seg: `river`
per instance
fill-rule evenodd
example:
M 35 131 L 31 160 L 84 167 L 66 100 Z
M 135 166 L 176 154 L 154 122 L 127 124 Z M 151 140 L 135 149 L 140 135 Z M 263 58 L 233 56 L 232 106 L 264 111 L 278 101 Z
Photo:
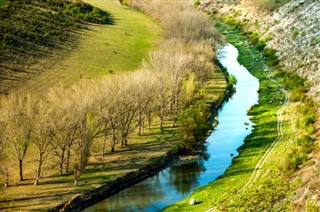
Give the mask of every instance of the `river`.
M 232 164 L 232 158 L 238 155 L 237 149 L 243 144 L 245 137 L 251 133 L 253 125 L 247 114 L 247 110 L 258 101 L 258 93 L 259 83 L 258 79 L 251 75 L 246 68 L 239 64 L 237 60 L 238 52 L 236 48 L 230 44 L 224 44 L 217 53 L 217 57 L 221 64 L 227 69 L 228 73 L 233 75 L 237 78 L 236 92 L 223 106 L 218 114 L 219 120 L 219 124 L 212 132 L 206 141 L 206 152 L 205 157 L 199 159 L 195 162 L 182 165 L 169 167 L 163 170 L 158 174 L 128 188 L 84 210 L 85 212 L 98 211 L 159 211 L 165 207 L 189 195 L 194 189 L 207 184 L 223 174 L 226 169 Z

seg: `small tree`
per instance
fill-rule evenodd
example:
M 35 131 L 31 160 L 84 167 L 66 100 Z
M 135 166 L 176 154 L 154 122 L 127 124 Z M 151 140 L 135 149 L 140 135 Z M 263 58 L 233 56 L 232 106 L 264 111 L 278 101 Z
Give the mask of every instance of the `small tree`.
M 92 143 L 93 140 L 97 137 L 100 132 L 99 128 L 98 127 L 97 119 L 92 113 L 88 112 L 80 121 L 81 122 L 77 131 L 77 135 L 78 135 L 76 142 L 75 149 L 76 154 L 74 166 L 74 185 L 77 185 L 77 182 L 80 177 L 83 173 L 88 162 L 88 161 L 90 154 L 90 147 Z
M 207 106 L 205 105 L 201 105 L 197 106 L 188 108 L 181 113 L 179 117 L 179 130 L 181 138 L 181 145 L 184 149 L 189 150 L 191 150 L 195 148 L 198 144 L 203 142 L 207 131 L 211 129 L 211 122 L 209 121 L 210 117 L 210 112 Z
M 39 184 L 39 181 L 42 175 L 43 167 L 45 161 L 55 147 L 51 145 L 53 138 L 56 133 L 55 125 L 52 120 L 55 115 L 52 110 L 49 106 L 48 102 L 38 101 L 34 109 L 34 114 L 32 122 L 33 128 L 32 137 L 32 141 L 36 147 L 37 151 L 38 161 L 37 173 L 34 184 L 37 185 Z
M 76 132 L 76 139 L 73 148 L 75 156 L 74 161 L 74 185 L 77 185 L 78 180 L 85 170 L 90 154 L 90 148 L 93 141 L 96 138 L 103 132 L 103 128 L 101 124 L 100 120 L 96 114 L 96 111 L 92 108 L 95 108 L 96 98 L 96 89 L 94 85 L 89 82 L 84 82 L 72 87 L 69 98 L 73 101 L 73 112 L 75 115 L 75 122 L 77 127 Z
M 3 121 L 6 125 L 6 129 L 2 136 L 11 148 L 10 149 L 17 161 L 19 169 L 19 180 L 22 181 L 23 179 L 23 162 L 31 140 L 31 134 L 32 128 L 31 121 L 32 113 L 34 102 L 30 95 L 22 95 L 14 93 L 4 100 L 2 107 L 3 112 L 2 115 Z
M 2 175 L 5 177 L 5 181 L 4 186 L 7 187 L 9 186 L 9 172 L 7 164 L 7 160 L 6 162 L 5 160 L 7 156 L 7 150 L 6 145 L 4 141 L 4 133 L 6 128 L 6 124 L 2 118 L 4 118 L 0 116 L 0 160 L 2 163 L 2 165 L 0 167 L 0 175 Z

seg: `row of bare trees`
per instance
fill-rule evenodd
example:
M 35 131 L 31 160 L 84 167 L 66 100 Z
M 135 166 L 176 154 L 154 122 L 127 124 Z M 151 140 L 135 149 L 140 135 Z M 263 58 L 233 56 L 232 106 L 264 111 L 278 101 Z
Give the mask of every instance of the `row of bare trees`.
M 175 127 L 180 112 L 190 106 L 195 99 L 200 97 L 196 93 L 214 69 L 212 62 L 214 58 L 213 45 L 218 36 L 207 17 L 193 8 L 180 4 L 170 5 L 151 2 L 147 5 L 136 2 L 142 8 L 154 17 L 159 19 L 164 29 L 165 39 L 158 50 L 150 53 L 149 57 L 143 63 L 141 70 L 135 72 L 112 76 L 106 79 L 93 81 L 85 80 L 67 89 L 59 88 L 54 89 L 40 99 L 36 95 L 17 93 L 13 93 L 0 99 L 0 159 L 2 163 L 0 172 L 8 185 L 10 172 L 18 172 L 19 180 L 24 180 L 24 165 L 27 157 L 34 159 L 29 159 L 35 168 L 34 175 L 34 184 L 38 185 L 40 179 L 43 175 L 44 167 L 57 170 L 61 174 L 70 172 L 72 166 L 75 186 L 85 168 L 91 155 L 90 150 L 93 143 L 97 141 L 101 142 L 101 155 L 104 156 L 109 145 L 111 153 L 115 151 L 118 144 L 121 149 L 129 144 L 129 135 L 135 132 L 142 136 L 146 126 L 150 127 L 153 120 L 159 120 L 159 127 L 162 131 L 165 120 L 170 120 Z M 14 161 L 14 170 L 7 166 L 8 162 Z M 49 161 L 57 161 L 54 166 L 48 166 Z

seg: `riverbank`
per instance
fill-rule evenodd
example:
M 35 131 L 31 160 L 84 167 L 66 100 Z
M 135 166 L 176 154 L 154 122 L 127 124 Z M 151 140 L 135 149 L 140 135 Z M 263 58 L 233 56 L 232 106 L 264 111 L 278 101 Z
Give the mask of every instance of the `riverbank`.
M 190 160 L 194 160 L 201 155 L 202 151 L 198 150 L 186 155 L 179 156 L 179 154 L 175 153 L 174 147 L 178 140 L 170 144 L 172 145 L 160 150 L 161 152 L 168 151 L 160 157 L 151 158 L 143 167 L 136 171 L 130 172 L 112 181 L 105 183 L 100 187 L 85 193 L 76 195 L 69 201 L 61 204 L 49 210 L 52 211 L 58 211 L 62 210 L 66 211 L 75 210 L 81 210 L 102 200 L 128 187 L 156 174 L 168 166 L 180 164 L 190 163 Z M 227 80 L 225 74 L 221 69 L 217 69 L 215 74 L 211 76 L 209 81 L 205 84 L 203 88 L 207 94 L 205 99 L 203 100 L 211 109 L 212 115 L 215 116 L 225 101 L 227 99 L 231 96 L 232 92 L 231 86 L 228 87 L 231 89 L 226 89 L 227 85 Z M 99 177 L 99 172 L 95 174 Z M 178 130 L 174 128 L 173 131 Z M 139 158 L 135 159 L 139 161 Z
M 146 128 L 144 136 L 138 136 L 136 131 L 130 138 L 131 140 L 130 148 L 120 149 L 113 153 L 106 153 L 104 157 L 100 156 L 100 151 L 94 150 L 86 171 L 78 182 L 78 186 L 73 186 L 73 175 L 55 175 L 43 178 L 38 186 L 33 186 L 33 179 L 26 179 L 20 186 L 11 186 L 1 191 L 0 206 L 1 210 L 10 210 L 10 208 L 33 210 L 57 210 L 62 208 L 69 209 L 79 209 L 94 203 L 99 199 L 94 195 L 101 195 L 101 199 L 118 191 L 158 172 L 176 157 L 172 154 L 166 154 L 171 151 L 173 146 L 179 143 L 177 136 L 177 128 L 173 128 L 170 122 L 165 123 L 163 132 L 155 131 L 158 126 L 159 122 L 155 120 L 150 129 Z M 226 78 L 223 72 L 216 70 L 209 81 L 205 84 L 205 89 L 208 93 L 206 101 L 212 105 L 214 110 L 218 110 L 223 102 L 226 95 Z M 22 191 L 17 194 L 17 190 Z M 37 191 L 37 195 L 32 193 Z M 25 195 L 29 195 L 28 199 Z
M 224 74 L 220 72 L 214 73 L 214 67 L 212 63 L 214 52 L 212 45 L 219 45 L 214 40 L 216 36 L 215 31 L 205 15 L 192 7 L 180 4 L 181 8 L 201 24 L 187 21 L 188 15 L 181 20 L 185 22 L 182 26 L 190 29 L 191 34 L 178 34 L 173 31 L 166 32 L 167 38 L 156 51 L 150 52 L 148 61 L 144 62 L 142 70 L 131 73 L 117 74 L 110 78 L 98 80 L 84 80 L 68 89 L 57 89 L 41 100 L 35 95 L 31 97 L 33 101 L 25 101 L 24 95 L 10 96 L 5 101 L 9 104 L 1 104 L 1 112 L 6 115 L 1 120 L 1 128 L 6 139 L 5 143 L 1 142 L 1 172 L 0 181 L 9 186 L 0 188 L 0 210 L 48 210 L 76 196 L 89 192 L 132 172 L 137 172 L 147 165 L 155 163 L 172 148 L 177 151 L 181 145 L 181 132 L 179 114 L 198 100 L 208 96 L 211 102 L 223 94 L 226 82 Z M 25 108 L 32 108 L 31 113 L 40 114 L 46 118 L 43 124 L 43 117 L 30 115 L 32 130 L 28 129 L 28 139 L 32 138 L 25 150 L 26 154 L 21 163 L 16 160 L 11 143 L 15 143 L 22 136 L 21 131 L 27 129 L 25 125 L 15 124 L 17 119 L 24 119 L 11 114 L 22 114 Z M 169 7 L 174 13 L 167 13 L 166 8 L 162 8 L 163 14 L 168 14 L 166 23 L 174 24 L 171 29 L 176 30 L 177 17 L 182 17 L 179 10 L 174 9 L 175 4 Z M 209 77 L 212 77 L 213 85 L 209 95 L 205 94 L 203 87 Z M 16 98 L 23 99 L 22 107 L 14 107 Z M 129 10 L 146 18 L 146 15 L 119 5 L 119 8 Z M 204 26 L 207 37 L 203 38 L 202 31 Z M 131 36 L 127 32 L 122 36 Z M 113 63 L 107 58 L 103 58 L 108 62 Z M 106 1 L 96 1 L 102 4 Z M 206 117 L 204 121 L 209 126 Z M 136 51 L 141 50 L 133 46 Z M 139 33 L 131 37 L 139 36 Z M 189 37 L 186 41 L 184 36 Z
M 278 141 L 277 145 L 273 148 L 263 165 L 259 170 L 259 178 L 256 180 L 260 182 L 270 177 L 272 172 L 279 173 L 280 165 L 288 152 L 294 148 L 294 141 L 297 136 L 295 121 L 300 115 L 296 112 L 299 107 L 297 103 L 290 103 L 282 115 L 282 139 L 279 140 L 278 125 L 278 118 L 280 109 L 285 102 L 286 96 L 282 91 L 282 85 L 283 79 L 274 73 L 269 73 L 266 68 L 264 60 L 262 56 L 235 27 L 228 26 L 222 23 L 218 23 L 217 26 L 226 37 L 229 42 L 236 46 L 239 52 L 238 61 L 248 69 L 252 74 L 258 78 L 260 82 L 259 97 L 259 104 L 250 109 L 249 114 L 252 120 L 256 125 L 251 134 L 247 138 L 244 145 L 239 150 L 239 156 L 234 159 L 232 165 L 228 168 L 224 174 L 215 181 L 204 187 L 198 189 L 193 192 L 191 196 L 173 205 L 166 208 L 165 211 L 179 210 L 198 211 L 210 209 L 214 207 L 218 208 L 231 202 L 236 199 L 235 197 L 240 193 L 244 195 L 249 194 L 248 190 L 240 191 L 248 182 L 252 175 L 258 163 L 275 141 Z M 190 198 L 194 198 L 201 203 L 193 206 L 189 206 L 189 202 Z M 276 192 L 281 188 L 270 186 Z M 289 194 L 292 188 L 291 187 L 285 190 Z M 237 202 L 231 205 L 237 205 Z M 280 181 L 284 180 L 281 177 Z M 256 184 L 256 181 L 251 184 Z

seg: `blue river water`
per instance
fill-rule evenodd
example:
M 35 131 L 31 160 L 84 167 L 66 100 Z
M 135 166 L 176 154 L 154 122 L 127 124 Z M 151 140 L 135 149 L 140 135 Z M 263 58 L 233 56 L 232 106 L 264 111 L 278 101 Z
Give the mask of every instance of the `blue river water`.
M 217 57 L 221 64 L 227 69 L 228 73 L 235 76 L 237 80 L 236 88 L 236 92 L 223 106 L 218 114 L 219 124 L 212 132 L 206 141 L 206 157 L 200 159 L 195 162 L 166 168 L 156 175 L 130 187 L 84 210 L 88 212 L 95 211 L 159 211 L 165 207 L 188 196 L 194 189 L 205 185 L 222 175 L 231 164 L 232 158 L 238 155 L 237 149 L 243 144 L 245 137 L 251 133 L 253 124 L 248 118 L 247 111 L 250 107 L 257 103 L 259 83 L 258 79 L 251 75 L 246 68 L 239 64 L 237 60 L 238 52 L 236 48 L 230 44 L 226 44 L 221 47 L 217 53 Z

